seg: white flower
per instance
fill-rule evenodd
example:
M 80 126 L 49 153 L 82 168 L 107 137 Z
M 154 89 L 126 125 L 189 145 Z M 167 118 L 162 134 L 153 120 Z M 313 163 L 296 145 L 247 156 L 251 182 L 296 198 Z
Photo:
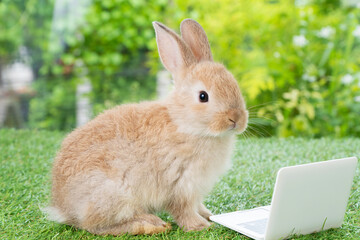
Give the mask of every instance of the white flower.
M 354 96 L 354 101 L 356 102 L 360 102 L 360 96 L 356 96 L 355 98 Z
M 304 35 L 296 35 L 298 36 L 293 36 L 293 45 L 297 46 L 298 47 L 303 47 L 308 44 L 308 40 L 306 39 Z
M 329 26 L 325 27 L 324 27 L 318 32 L 317 36 L 323 38 L 327 39 L 333 36 L 335 32 L 335 29 Z
M 316 81 L 316 77 L 315 76 L 311 76 L 305 73 L 305 74 L 302 75 L 302 79 L 309 82 L 315 82 Z
M 347 25 L 345 24 L 341 24 L 340 23 L 339 28 L 344 31 L 345 30 L 347 29 Z
M 346 85 L 351 84 L 354 80 L 354 78 L 351 74 L 347 74 L 345 75 L 341 78 L 341 82 Z
M 354 37 L 360 38 L 360 25 L 358 25 L 352 33 Z
M 280 58 L 280 56 L 281 56 L 279 52 L 274 52 L 273 56 L 276 58 Z

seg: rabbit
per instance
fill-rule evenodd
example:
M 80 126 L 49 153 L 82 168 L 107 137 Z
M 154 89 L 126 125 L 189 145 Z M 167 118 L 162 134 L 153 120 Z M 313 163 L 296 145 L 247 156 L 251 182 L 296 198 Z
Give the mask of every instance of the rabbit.
M 230 167 L 232 150 L 236 134 L 243 132 L 247 128 L 248 113 L 242 94 L 234 77 L 222 64 L 214 62 L 206 34 L 200 24 L 190 18 L 180 22 L 181 36 L 161 23 L 153 22 L 159 54 L 164 67 L 171 73 L 174 81 L 174 88 L 165 99 L 138 103 L 121 105 L 105 111 L 86 124 L 74 130 L 63 141 L 54 161 L 52 173 L 52 197 L 50 206 L 45 210 L 51 220 L 70 225 L 99 235 L 146 234 L 154 234 L 171 230 L 171 224 L 165 222 L 155 214 L 160 211 L 167 211 L 183 231 L 198 231 L 210 226 L 209 218 L 212 214 L 202 203 L 216 181 Z

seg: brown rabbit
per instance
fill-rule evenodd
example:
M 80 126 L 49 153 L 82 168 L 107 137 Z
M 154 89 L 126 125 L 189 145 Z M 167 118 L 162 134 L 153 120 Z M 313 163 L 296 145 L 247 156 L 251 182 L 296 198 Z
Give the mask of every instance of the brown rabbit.
M 181 23 L 181 37 L 161 23 L 153 22 L 160 56 L 164 66 L 171 72 L 174 79 L 174 89 L 165 100 L 122 105 L 106 111 L 82 127 L 75 130 L 66 137 L 54 163 L 53 169 L 52 204 L 46 210 L 52 220 L 72 225 L 78 228 L 85 229 L 92 233 L 118 235 L 126 233 L 135 234 L 153 234 L 169 230 L 172 226 L 153 214 L 162 210 L 169 212 L 173 217 L 178 225 L 186 231 L 199 230 L 210 226 L 208 220 L 211 213 L 202 203 L 204 197 L 210 190 L 216 180 L 230 166 L 230 157 L 236 134 L 244 131 L 247 125 L 248 112 L 236 81 L 223 65 L 213 62 L 212 56 L 206 34 L 200 25 L 195 20 L 187 19 Z

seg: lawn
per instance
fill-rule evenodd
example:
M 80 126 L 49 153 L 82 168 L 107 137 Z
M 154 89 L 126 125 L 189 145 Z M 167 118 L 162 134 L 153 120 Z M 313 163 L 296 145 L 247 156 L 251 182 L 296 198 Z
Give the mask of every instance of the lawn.
M 111 236 L 102 237 L 93 235 L 85 231 L 48 221 L 38 208 L 46 205 L 49 200 L 51 182 L 50 177 L 52 163 L 55 154 L 65 134 L 57 132 L 0 129 L 0 239 L 116 239 Z M 218 183 L 206 200 L 207 207 L 214 213 L 220 213 L 250 208 L 257 206 L 270 204 L 274 184 L 277 171 L 280 167 L 350 156 L 356 156 L 360 159 L 360 139 L 353 138 L 337 139 L 313 139 L 291 138 L 284 139 L 274 138 L 240 139 L 237 143 L 233 158 L 233 167 Z M 359 188 L 360 180 L 360 163 L 356 175 L 343 226 L 339 229 L 335 229 L 323 232 L 295 238 L 296 239 L 360 239 L 360 192 Z M 159 215 L 167 221 L 171 221 L 174 230 L 167 233 L 150 236 L 122 236 L 122 239 L 248 239 L 248 238 L 226 228 L 216 225 L 207 230 L 187 233 L 178 228 L 169 215 L 163 213 Z

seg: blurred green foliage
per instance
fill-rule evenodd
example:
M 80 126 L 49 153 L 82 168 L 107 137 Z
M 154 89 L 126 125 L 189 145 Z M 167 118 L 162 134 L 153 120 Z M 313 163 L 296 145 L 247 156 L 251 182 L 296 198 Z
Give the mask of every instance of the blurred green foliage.
M 221 1 L 189 0 L 135 0 L 131 1 L 115 0 L 94 0 L 88 7 L 81 24 L 76 25 L 71 33 L 61 32 L 61 44 L 55 41 L 50 42 L 58 50 L 52 51 L 47 44 L 49 38 L 41 38 L 42 34 L 36 34 L 33 40 L 39 43 L 39 62 L 41 66 L 35 86 L 39 93 L 31 102 L 30 127 L 69 130 L 75 126 L 75 95 L 76 87 L 85 77 L 91 81 L 93 90 L 90 96 L 92 100 L 94 115 L 117 104 L 155 98 L 155 74 L 161 67 L 156 47 L 155 37 L 151 22 L 155 20 L 163 22 L 170 27 L 177 30 L 181 21 L 185 18 L 195 18 L 205 29 L 209 38 L 215 60 L 224 63 L 238 80 L 251 113 L 250 127 L 255 135 L 300 136 L 316 137 L 327 136 L 360 136 L 359 116 L 360 110 L 360 4 L 354 6 L 342 4 L 347 1 L 317 0 L 298 0 L 294 1 L 268 0 L 225 0 Z M 49 35 L 53 5 L 53 1 L 46 1 L 42 3 L 43 28 L 38 31 Z M 4 13 L 10 11 L 19 14 L 22 1 L 0 2 L 0 20 L 6 17 Z M 6 37 L 7 44 L 13 44 L 12 50 L 22 43 L 33 50 L 34 45 L 10 37 L 18 35 L 21 29 L 12 29 Z M 27 5 L 39 10 L 39 1 L 30 0 Z M 59 24 L 65 24 L 70 20 L 64 17 Z M 35 25 L 30 25 L 28 31 L 34 31 Z M 0 57 L 6 49 L 0 46 Z M 9 18 L 8 24 L 16 18 Z M 66 0 L 71 5 L 71 1 Z
M 0 5 L 0 65 L 8 64 L 18 57 L 18 52 L 19 46 L 26 46 L 30 52 L 31 56 L 31 64 L 35 71 L 35 72 L 44 64 L 44 60 L 42 54 L 47 48 L 49 31 L 51 23 L 53 6 L 52 5 L 52 1 L 44 0 L 29 0 L 25 1 L 21 0 L 1 0 Z
M 94 0 L 85 16 L 85 24 L 78 29 L 81 37 L 76 38 L 75 36 L 68 40 L 68 50 L 62 57 L 65 65 L 70 66 L 80 62 L 82 66 L 79 71 L 85 71 L 92 84 L 93 91 L 91 96 L 93 101 L 95 114 L 96 114 L 107 108 L 114 106 L 120 103 L 131 102 L 153 98 L 155 97 L 155 76 L 148 73 L 149 69 L 146 65 L 147 60 L 146 56 L 150 49 L 149 44 L 154 38 L 152 26 L 152 21 L 164 11 L 167 1 L 161 0 L 152 0 L 148 1 L 142 0 L 133 1 L 111 0 Z M 78 72 L 77 77 L 83 75 Z
M 0 30 L 0 44 L 0 65 L 8 62 L 12 58 L 14 53 L 19 45 L 20 38 L 18 36 L 20 35 L 19 28 L 12 27 L 17 24 L 18 20 L 20 17 L 19 9 L 18 9 L 12 5 L 7 6 L 3 3 L 0 2 L 0 23 L 1 21 Z

